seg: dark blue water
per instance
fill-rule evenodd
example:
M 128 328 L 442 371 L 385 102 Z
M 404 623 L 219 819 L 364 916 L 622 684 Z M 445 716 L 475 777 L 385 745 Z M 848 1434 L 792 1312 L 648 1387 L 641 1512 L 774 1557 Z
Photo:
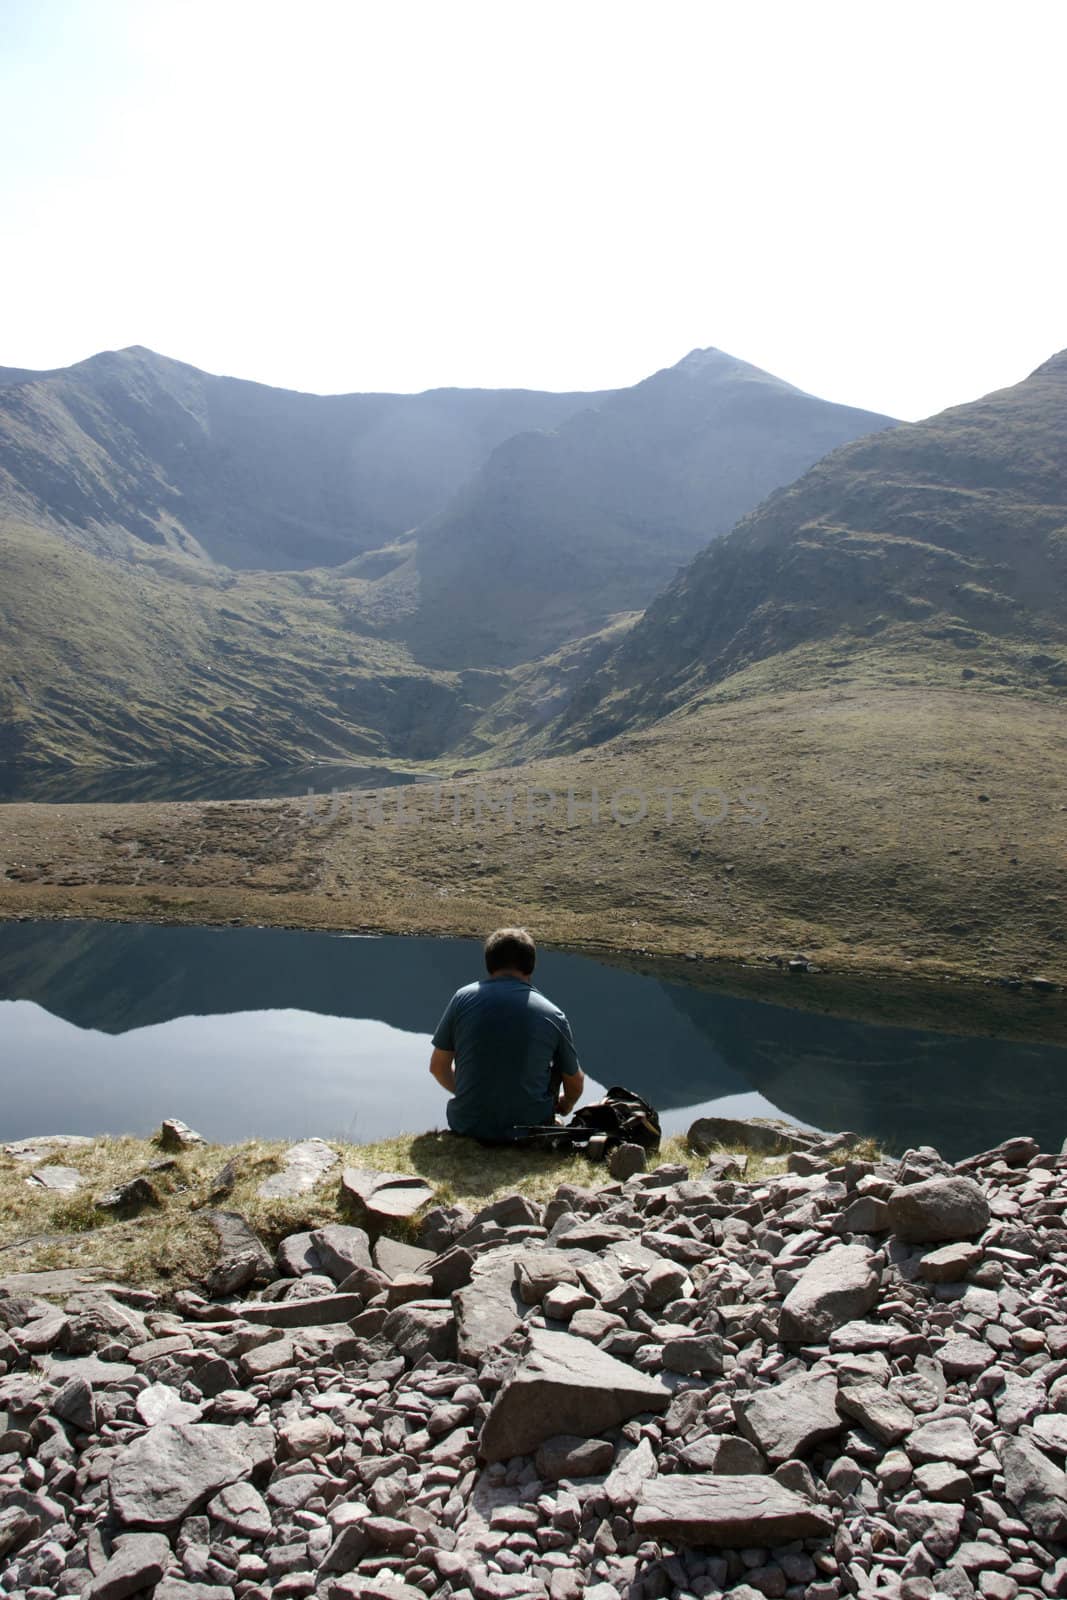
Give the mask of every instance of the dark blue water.
M 253 929 L 211 929 L 83 922 L 0 923 L 0 1139 L 44 1133 L 150 1132 L 164 1116 L 179 1115 L 215 1141 L 312 1134 L 366 1140 L 443 1125 L 444 1096 L 427 1074 L 431 1033 L 453 989 L 481 974 L 480 948 L 474 941 L 359 937 Z M 806 1125 L 868 1133 L 895 1147 L 930 1141 L 955 1158 L 992 1145 L 1010 1133 L 1032 1133 L 1056 1149 L 1067 1134 L 1067 1048 L 873 1024 L 744 999 L 631 971 L 573 954 L 546 950 L 539 960 L 537 982 L 570 1016 L 584 1066 L 594 1084 L 624 1083 L 653 1100 L 669 1130 L 682 1130 L 696 1114 L 781 1115 Z

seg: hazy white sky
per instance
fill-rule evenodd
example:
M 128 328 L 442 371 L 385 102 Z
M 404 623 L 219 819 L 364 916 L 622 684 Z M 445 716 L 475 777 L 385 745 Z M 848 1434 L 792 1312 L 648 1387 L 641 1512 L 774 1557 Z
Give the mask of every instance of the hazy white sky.
M 1064 97 L 1067 4 L 1044 0 L 394 0 L 0 0 L 0 364 L 45 368 L 137 342 L 208 369 L 306 390 L 415 390 L 444 384 L 572 389 L 628 384 L 699 346 L 716 345 L 824 396 L 914 418 L 1019 379 L 1067 342 Z

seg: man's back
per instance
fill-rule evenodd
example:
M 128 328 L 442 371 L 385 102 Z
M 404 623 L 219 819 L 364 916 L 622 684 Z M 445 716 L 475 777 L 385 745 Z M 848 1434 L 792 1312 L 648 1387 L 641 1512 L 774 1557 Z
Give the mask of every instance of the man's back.
M 559 1078 L 580 1072 L 568 1021 L 564 1013 L 524 978 L 501 974 L 461 988 L 452 998 L 433 1037 L 434 1048 L 455 1054 L 455 1097 L 448 1104 L 448 1123 L 454 1132 L 489 1139 L 514 1139 L 516 1129 L 551 1121 L 556 1108 Z

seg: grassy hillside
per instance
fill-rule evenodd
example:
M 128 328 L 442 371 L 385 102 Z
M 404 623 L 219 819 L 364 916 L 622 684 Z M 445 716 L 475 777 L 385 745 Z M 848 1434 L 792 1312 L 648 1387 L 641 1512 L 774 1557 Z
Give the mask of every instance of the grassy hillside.
M 125 554 L 139 542 L 201 557 L 238 569 L 295 569 L 338 564 L 382 544 L 437 512 L 500 441 L 523 429 L 551 427 L 597 396 L 510 390 L 437 390 L 418 395 L 307 395 L 209 374 L 134 346 L 45 374 L 0 368 L 0 506 L 26 523 L 54 527 L 85 546 Z
M 411 564 L 418 579 L 417 611 L 401 628 L 419 658 L 438 665 L 515 665 L 605 626 L 613 615 L 643 607 L 684 562 L 763 499 L 837 445 L 891 424 L 888 418 L 819 400 L 717 350 L 701 350 L 628 390 L 604 398 L 547 432 L 523 434 L 502 444 L 444 514 L 419 529 Z
M 429 758 L 462 738 L 496 690 L 489 675 L 439 673 L 420 667 L 402 648 L 359 632 L 352 615 L 365 585 L 354 579 L 322 581 L 321 575 L 231 574 L 183 561 L 132 564 L 102 558 L 58 536 L 0 519 L 0 762 L 298 762 L 321 759 Z
M 1067 352 L 1052 359 L 1023 383 L 915 425 L 883 432 L 839 449 L 766 503 L 695 560 L 658 599 L 597 674 L 578 691 L 557 732 L 573 748 L 609 737 L 621 728 L 648 723 L 710 688 L 727 695 L 735 675 L 760 663 L 759 683 L 811 685 L 866 673 L 873 643 L 891 681 L 923 682 L 928 670 L 943 681 L 945 660 L 955 660 L 955 678 L 993 690 L 1020 690 L 1056 700 L 1067 687 L 1067 359 Z

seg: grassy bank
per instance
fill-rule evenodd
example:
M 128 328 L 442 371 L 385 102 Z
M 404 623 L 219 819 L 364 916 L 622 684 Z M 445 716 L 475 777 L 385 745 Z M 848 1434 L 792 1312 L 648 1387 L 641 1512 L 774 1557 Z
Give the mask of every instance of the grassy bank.
M 763 965 L 799 951 L 832 974 L 980 981 L 1041 976 L 1067 984 L 1067 735 L 1059 706 L 1021 695 L 908 685 L 891 689 L 846 684 L 690 706 L 647 731 L 577 754 L 448 781 L 439 796 L 428 786 L 404 791 L 405 825 L 398 825 L 396 789 L 320 805 L 316 815 L 290 801 L 72 806 L 12 805 L 0 808 L 0 916 L 87 916 L 474 936 L 499 923 L 523 920 L 545 941 L 582 948 Z M 723 820 L 710 826 L 693 814 L 693 798 L 703 791 L 705 816 L 720 811 L 719 790 L 727 802 Z M 759 790 L 761 813 L 741 797 Z
M 515 1189 L 543 1202 L 564 1182 L 595 1189 L 612 1181 L 603 1163 L 591 1163 L 580 1156 L 525 1149 L 489 1149 L 473 1142 L 431 1132 L 358 1146 L 329 1141 L 341 1160 L 313 1192 L 286 1200 L 262 1198 L 257 1191 L 265 1178 L 280 1168 L 286 1143 L 252 1140 L 236 1146 L 202 1145 L 169 1156 L 153 1140 L 106 1136 L 87 1145 L 58 1150 L 38 1164 L 16 1160 L 0 1150 L 0 1274 L 61 1268 L 102 1268 L 116 1280 L 165 1290 L 201 1280 L 217 1256 L 217 1238 L 205 1214 L 214 1207 L 241 1212 L 272 1249 L 285 1235 L 347 1218 L 339 1178 L 345 1164 L 417 1173 L 435 1188 L 434 1204 L 462 1203 L 474 1211 Z M 126 1220 L 115 1220 L 95 1206 L 98 1199 L 124 1181 L 142 1172 L 148 1177 L 161 1202 Z M 72 1167 L 83 1175 L 84 1186 L 71 1197 L 60 1197 L 27 1179 L 44 1165 Z M 684 1162 L 694 1177 L 703 1169 L 706 1157 L 690 1154 L 682 1137 L 665 1140 L 656 1161 Z M 237 1170 L 233 1188 L 223 1197 L 216 1194 L 218 1173 L 229 1162 Z M 781 1159 L 749 1155 L 748 1176 L 782 1166 Z M 413 1225 L 398 1224 L 387 1230 L 397 1238 L 414 1236 Z

